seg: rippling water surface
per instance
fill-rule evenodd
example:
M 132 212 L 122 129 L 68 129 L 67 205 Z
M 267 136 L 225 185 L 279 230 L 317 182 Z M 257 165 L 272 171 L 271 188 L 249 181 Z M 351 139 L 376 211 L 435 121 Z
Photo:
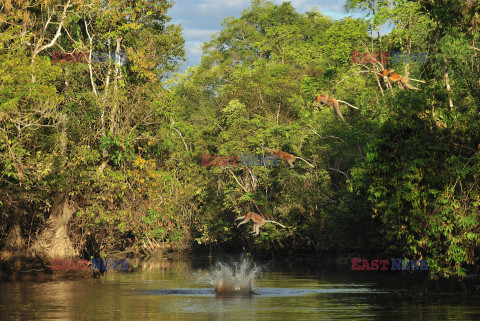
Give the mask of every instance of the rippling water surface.
M 414 294 L 422 287 L 423 276 L 417 273 L 387 273 L 363 271 L 350 271 L 348 267 L 326 266 L 308 269 L 303 266 L 271 264 L 260 269 L 252 281 L 253 295 L 217 295 L 213 292 L 219 276 L 218 266 L 177 262 L 166 262 L 153 270 L 144 270 L 132 273 L 110 273 L 98 279 L 46 282 L 16 282 L 0 283 L 0 320 L 237 320 L 480 320 L 480 299 L 457 296 L 437 296 L 420 299 Z M 232 266 L 233 276 L 237 272 Z

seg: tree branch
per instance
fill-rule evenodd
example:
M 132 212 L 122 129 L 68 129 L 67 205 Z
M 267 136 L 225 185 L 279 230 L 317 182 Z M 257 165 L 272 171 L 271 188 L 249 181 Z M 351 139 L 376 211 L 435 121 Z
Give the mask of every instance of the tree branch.
M 237 178 L 233 172 L 230 168 L 228 168 L 229 172 L 230 172 L 237 183 L 245 192 L 246 193 L 248 194 L 249 193 L 247 189 L 239 182 Z
M 43 41 L 43 37 L 42 36 L 41 41 L 38 42 L 33 54 L 34 57 L 40 52 L 53 46 L 54 45 L 61 34 L 61 30 L 63 26 L 65 20 L 68 7 L 70 7 L 70 0 L 69 0 L 65 6 L 61 16 L 60 22 L 55 35 L 53 39 L 47 44 L 43 46 L 39 49 L 38 47 L 40 46 Z M 46 29 L 48 25 L 51 18 L 52 17 L 50 17 L 45 26 L 45 30 Z
M 351 107 L 358 110 L 359 108 L 348 103 L 344 101 L 336 99 L 337 101 L 342 103 L 346 104 Z

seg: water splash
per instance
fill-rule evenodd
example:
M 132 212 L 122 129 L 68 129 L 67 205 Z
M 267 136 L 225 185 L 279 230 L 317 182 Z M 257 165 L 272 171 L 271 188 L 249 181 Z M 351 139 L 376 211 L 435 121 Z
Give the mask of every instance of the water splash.
M 250 261 L 246 259 L 242 259 L 241 261 L 228 265 L 220 262 L 216 264 L 210 275 L 210 283 L 215 286 L 215 293 L 218 295 L 249 295 L 256 294 L 253 290 L 253 282 L 256 276 L 260 273 L 261 269 Z

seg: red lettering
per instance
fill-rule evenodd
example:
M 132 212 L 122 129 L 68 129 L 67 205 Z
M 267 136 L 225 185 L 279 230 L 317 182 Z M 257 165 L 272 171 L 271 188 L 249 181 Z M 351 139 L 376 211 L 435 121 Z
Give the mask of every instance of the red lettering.
M 360 63 L 364 63 L 365 61 L 365 59 L 366 53 L 361 53 L 359 56 L 358 62 Z
M 53 258 L 51 260 L 52 268 L 50 269 L 55 270 L 59 270 L 61 269 L 60 265 L 62 261 L 61 259 Z
M 361 52 L 357 51 L 352 51 L 352 62 L 355 63 L 359 63 L 359 58 L 361 54 Z
M 363 53 L 358 51 L 352 51 L 352 62 L 355 63 L 374 63 L 379 62 L 380 59 L 384 64 L 390 55 L 390 53 L 381 53 L 375 52 L 371 54 L 367 53 Z
M 79 268 L 78 264 L 78 260 L 76 259 L 75 259 L 71 261 L 68 270 L 78 270 Z
M 62 260 L 62 267 L 61 265 L 60 270 L 68 270 L 69 268 L 69 262 L 65 260 Z
M 362 270 L 370 270 L 370 268 L 368 260 L 362 260 Z
M 362 62 L 363 63 L 372 63 L 372 54 L 367 53 L 363 53 Z
M 384 53 L 380 53 L 380 57 L 381 63 L 386 63 L 386 62 L 390 55 L 390 53 L 388 53 L 382 52 Z
M 63 53 L 62 57 L 62 61 L 69 62 L 71 62 L 71 58 L 70 54 L 66 53 Z
M 358 58 L 359 63 L 365 63 L 366 61 L 366 56 L 367 54 L 362 52 L 359 56 L 359 60 Z
M 238 166 L 239 158 L 238 156 L 231 156 L 230 159 L 231 159 L 231 163 L 229 163 L 233 166 Z
M 204 166 L 211 166 L 213 165 L 209 162 L 207 162 L 211 157 L 211 155 L 207 154 L 202 154 L 202 160 L 201 165 Z
M 52 62 L 55 63 L 59 62 L 60 57 L 60 53 L 57 51 L 53 51 L 52 54 Z
M 352 267 L 351 265 L 351 270 L 362 270 L 362 267 L 358 265 L 361 261 L 361 259 L 359 258 L 353 258 L 351 259 Z
M 366 63 L 371 63 L 375 62 L 374 54 L 365 53 L 363 58 L 363 62 Z
M 73 62 L 77 62 L 86 63 L 87 61 L 87 57 L 86 59 L 87 54 L 85 53 L 73 53 L 71 54 Z
M 219 166 L 220 158 L 217 156 L 212 156 L 213 158 L 211 164 L 210 162 L 211 166 Z
M 229 164 L 229 158 L 231 157 L 227 156 L 221 156 L 221 161 L 219 162 L 219 166 L 228 166 Z
M 83 53 L 74 53 L 72 54 L 73 60 L 73 61 L 77 62 L 81 62 L 82 54 Z
M 81 271 L 83 271 L 88 270 L 87 264 L 88 266 L 89 261 L 85 260 L 78 260 L 79 266 Z
M 390 260 L 380 260 L 380 265 L 382 265 L 381 271 L 382 270 L 388 270 L 388 267 L 385 266 L 388 265 L 389 261 Z
M 83 63 L 87 63 L 88 61 L 88 53 L 81 53 L 80 56 L 80 61 Z
M 378 270 L 379 268 L 379 260 L 377 259 L 373 260 L 372 259 L 371 266 L 371 270 Z
M 365 53 L 362 62 L 367 63 L 374 63 L 378 62 L 379 53 L 373 53 L 371 54 Z

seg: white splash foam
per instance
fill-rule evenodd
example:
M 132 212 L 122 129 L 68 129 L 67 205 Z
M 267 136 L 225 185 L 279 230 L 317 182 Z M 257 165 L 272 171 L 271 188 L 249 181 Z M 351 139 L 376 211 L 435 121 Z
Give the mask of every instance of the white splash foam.
M 223 295 L 235 294 L 246 295 L 253 294 L 253 281 L 262 269 L 246 259 L 242 259 L 241 261 L 229 265 L 221 262 L 217 263 L 214 268 L 210 273 L 209 282 L 215 286 L 215 293 Z

